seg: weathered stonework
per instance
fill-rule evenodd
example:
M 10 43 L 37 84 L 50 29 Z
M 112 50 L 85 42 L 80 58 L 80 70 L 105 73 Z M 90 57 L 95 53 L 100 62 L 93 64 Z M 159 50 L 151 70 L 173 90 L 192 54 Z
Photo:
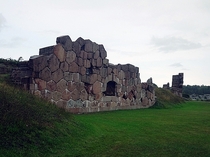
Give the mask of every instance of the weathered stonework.
M 170 90 L 175 94 L 181 97 L 182 97 L 183 80 L 184 74 L 182 73 L 177 74 L 179 75 L 173 75 L 172 78 L 172 87 L 169 86 L 169 83 L 165 84 L 163 84 L 163 88 L 165 89 L 169 89 Z
M 111 64 L 107 58 L 107 53 L 103 45 L 100 45 L 90 40 L 85 40 L 80 37 L 74 43 L 69 36 L 63 36 L 56 39 L 56 45 L 40 49 L 39 55 L 30 57 L 29 61 L 24 64 L 24 68 L 20 68 L 13 71 L 12 76 L 14 80 L 19 80 L 19 84 L 20 84 L 32 93 L 45 98 L 56 104 L 57 106 L 65 108 L 68 112 L 79 113 L 93 112 L 124 109 L 129 109 L 146 108 L 152 106 L 155 102 L 155 92 L 153 86 L 152 79 L 149 79 L 146 83 L 141 83 L 139 68 L 129 64 L 120 65 L 122 64 L 115 65 Z

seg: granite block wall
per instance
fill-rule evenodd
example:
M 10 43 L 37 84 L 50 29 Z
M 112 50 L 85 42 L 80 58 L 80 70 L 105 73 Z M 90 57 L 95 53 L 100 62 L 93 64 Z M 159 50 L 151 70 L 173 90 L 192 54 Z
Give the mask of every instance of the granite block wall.
M 69 36 L 62 36 L 56 38 L 56 45 L 55 45 L 39 49 L 39 55 L 31 56 L 29 60 L 21 70 L 21 68 L 13 70 L 12 76 L 15 81 L 17 78 L 24 88 L 34 94 L 47 99 L 58 106 L 66 109 L 67 111 L 75 113 L 82 113 L 103 111 L 123 109 L 128 109 L 145 108 L 151 106 L 155 103 L 155 93 L 151 79 L 144 83 L 141 83 L 139 68 L 129 64 L 116 64 L 118 65 L 111 64 L 107 58 L 107 52 L 102 44 L 98 44 L 89 40 L 85 40 L 81 37 L 73 42 Z

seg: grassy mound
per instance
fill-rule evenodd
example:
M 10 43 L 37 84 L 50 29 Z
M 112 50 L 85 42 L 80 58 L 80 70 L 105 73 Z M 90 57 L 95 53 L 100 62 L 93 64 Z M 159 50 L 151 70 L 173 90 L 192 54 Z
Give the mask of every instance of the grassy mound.
M 63 131 L 58 129 L 57 124 L 67 125 L 71 124 L 72 128 L 75 126 L 73 116 L 63 110 L 58 108 L 54 105 L 46 101 L 36 97 L 26 92 L 13 87 L 8 85 L 4 83 L 0 83 L 0 144 L 0 148 L 5 151 L 8 150 L 15 153 L 20 152 L 23 150 L 40 150 L 36 153 L 46 153 L 50 152 L 54 148 L 61 142 Z M 59 134 L 62 134 L 58 138 L 54 138 Z M 72 130 L 69 127 L 68 130 Z M 13 156 L 11 153 L 9 156 Z
M 156 103 L 151 107 L 154 108 L 169 108 L 173 106 L 184 102 L 185 100 L 185 99 L 178 96 L 177 96 L 171 92 L 171 91 L 167 89 L 159 88 L 157 87 L 155 90 L 156 98 L 157 96 Z

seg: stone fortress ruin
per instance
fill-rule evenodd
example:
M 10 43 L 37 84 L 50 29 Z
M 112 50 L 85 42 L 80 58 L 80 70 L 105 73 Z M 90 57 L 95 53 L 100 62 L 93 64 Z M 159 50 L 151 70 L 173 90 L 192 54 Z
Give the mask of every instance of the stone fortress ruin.
M 83 113 L 103 111 L 123 109 L 128 109 L 147 108 L 151 106 L 155 103 L 155 93 L 151 77 L 146 83 L 141 83 L 139 68 L 129 64 L 116 64 L 118 65 L 111 64 L 107 58 L 107 53 L 103 45 L 95 43 L 90 40 L 85 40 L 81 37 L 73 42 L 69 36 L 62 36 L 56 38 L 56 45 L 39 49 L 39 55 L 33 56 L 30 57 L 29 61 L 22 62 L 18 68 L 13 70 L 12 77 L 15 83 L 20 85 L 25 89 L 32 93 L 48 100 L 60 107 L 64 108 L 68 111 L 74 113 Z
M 173 75 L 172 78 L 172 87 L 170 87 L 169 83 L 163 85 L 163 88 L 166 89 L 170 89 L 172 92 L 173 93 L 178 96 L 182 97 L 183 83 L 184 73 L 180 73 L 177 75 Z

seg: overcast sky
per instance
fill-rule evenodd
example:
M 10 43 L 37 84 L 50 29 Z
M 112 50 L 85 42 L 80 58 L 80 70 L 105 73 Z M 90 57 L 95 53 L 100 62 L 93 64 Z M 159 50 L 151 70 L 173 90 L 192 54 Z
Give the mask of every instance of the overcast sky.
M 91 40 L 99 44 L 103 44 L 108 53 L 107 57 L 111 63 L 116 64 L 120 63 L 123 64 L 129 63 L 139 67 L 141 80 L 145 82 L 148 78 L 152 77 L 154 82 L 160 87 L 168 81 L 171 86 L 172 79 L 172 75 L 184 72 L 184 85 L 210 85 L 210 0 L 115 0 L 0 0 L 0 58 L 10 58 L 17 59 L 22 56 L 24 60 L 28 60 L 32 55 L 38 55 L 39 48 L 54 45 L 58 36 L 69 35 L 74 42 L 79 37 Z

